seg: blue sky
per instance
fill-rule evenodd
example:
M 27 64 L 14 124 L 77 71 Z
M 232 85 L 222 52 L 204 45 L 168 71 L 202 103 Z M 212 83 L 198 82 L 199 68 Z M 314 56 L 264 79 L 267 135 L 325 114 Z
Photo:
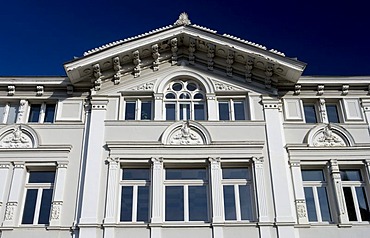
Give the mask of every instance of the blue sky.
M 0 13 L 0 76 L 20 76 L 65 75 L 62 64 L 74 58 L 82 56 L 84 51 L 118 40 L 133 36 L 174 23 L 182 11 L 187 12 L 192 23 L 210 28 L 222 34 L 227 33 L 283 52 L 289 57 L 296 57 L 308 65 L 303 75 L 370 75 L 370 19 L 367 5 L 358 1 L 344 2 L 319 0 L 305 1 L 279 1 L 219 0 L 149 1 L 119 1 L 107 0 L 103 1 L 67 0 L 62 1 L 44 0 L 14 0 L 3 3 Z

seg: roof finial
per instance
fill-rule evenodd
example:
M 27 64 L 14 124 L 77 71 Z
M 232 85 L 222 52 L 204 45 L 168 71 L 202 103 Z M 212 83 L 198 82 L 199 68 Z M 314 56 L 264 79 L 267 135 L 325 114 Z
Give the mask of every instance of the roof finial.
M 173 24 L 177 26 L 178 25 L 190 25 L 191 23 L 191 22 L 188 17 L 188 14 L 184 12 L 182 13 L 181 13 L 178 19 L 178 20 Z

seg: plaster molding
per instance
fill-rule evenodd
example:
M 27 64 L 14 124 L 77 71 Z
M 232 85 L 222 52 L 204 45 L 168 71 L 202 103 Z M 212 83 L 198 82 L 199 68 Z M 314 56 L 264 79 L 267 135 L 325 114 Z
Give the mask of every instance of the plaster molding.
M 15 93 L 15 85 L 8 85 L 8 96 L 13 96 Z
M 162 144 L 169 145 L 203 145 L 211 143 L 211 138 L 209 133 L 204 126 L 196 122 L 192 121 L 184 121 L 180 122 L 177 122 L 168 127 L 163 133 L 161 139 Z
M 8 126 L 0 130 L 0 148 L 17 149 L 33 148 L 37 148 L 39 144 L 39 141 L 37 133 L 30 127 L 26 125 L 11 125 L 13 126 Z
M 307 134 L 305 138 L 305 142 L 312 147 L 334 147 L 353 146 L 355 145 L 354 140 L 350 133 L 339 125 L 331 124 L 324 124 L 313 127 Z

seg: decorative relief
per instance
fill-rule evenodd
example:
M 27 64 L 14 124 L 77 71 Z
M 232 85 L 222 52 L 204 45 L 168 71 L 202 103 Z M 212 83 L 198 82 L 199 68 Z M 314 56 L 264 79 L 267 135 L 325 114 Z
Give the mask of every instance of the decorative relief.
M 349 86 L 347 83 L 346 85 L 342 85 L 342 95 L 347 95 L 349 91 Z
M 273 74 L 273 65 L 270 63 L 268 63 L 266 68 L 265 69 L 265 87 L 267 88 L 271 88 L 271 78 Z
M 220 168 L 220 161 L 221 161 L 220 157 L 211 157 L 210 156 L 209 161 L 211 165 L 211 169 L 216 169 L 216 170 Z
M 113 66 L 115 73 L 113 77 L 113 81 L 115 85 L 119 84 L 120 82 L 120 78 L 121 80 L 122 72 L 121 74 L 122 67 L 120 63 L 120 59 L 117 55 L 117 57 L 113 58 Z
M 133 88 L 130 90 L 144 91 L 148 90 L 152 90 L 154 86 L 154 83 L 150 82 L 148 83 L 146 83 Z
M 174 24 L 175 26 L 182 25 L 190 25 L 191 23 L 191 21 L 190 21 L 187 13 L 184 12 L 180 14 L 178 19 Z
M 207 46 L 208 50 L 207 55 L 207 64 L 208 70 L 213 70 L 214 60 L 213 61 L 215 54 L 214 55 L 215 49 L 215 45 L 214 45 L 210 43 L 208 43 Z
M 324 91 L 324 85 L 318 85 L 317 88 L 317 95 L 323 95 Z
M 252 71 L 254 64 L 254 59 L 252 57 L 248 56 L 245 67 L 246 68 L 245 79 L 246 77 L 246 82 L 252 82 Z
M 28 102 L 25 100 L 20 100 L 19 110 L 18 112 L 17 123 L 22 123 L 24 121 L 23 118 L 24 117 Z
M 8 202 L 6 205 L 6 207 L 4 219 L 5 220 L 9 221 L 14 219 L 14 213 L 17 206 L 18 205 L 17 202 Z
M 44 93 L 44 86 L 40 85 L 37 85 L 36 88 L 36 96 L 42 96 Z
M 322 146 L 327 147 L 346 146 L 345 140 L 334 132 L 333 131 L 330 124 L 328 124 L 324 129 L 317 134 L 313 140 L 313 145 L 317 147 Z
M 95 64 L 94 66 L 93 64 L 93 72 L 94 78 L 92 80 L 93 85 L 94 83 L 93 87 L 94 85 L 94 91 L 99 91 L 101 89 L 102 79 L 102 74 L 100 69 L 100 65 L 99 64 Z
M 152 157 L 151 160 L 153 164 L 153 168 L 154 170 L 158 170 L 162 169 L 163 163 L 163 158 L 161 157 Z
M 189 122 L 187 121 L 188 122 L 183 122 L 182 127 L 178 130 L 173 133 L 170 138 L 169 141 L 171 145 L 196 145 L 203 144 L 203 141 L 201 136 L 196 132 L 189 127 Z
M 326 108 L 325 103 L 325 99 L 321 98 L 319 100 L 319 110 L 322 117 L 323 122 L 327 121 Z
M 305 218 L 307 217 L 307 213 L 305 205 L 301 203 L 297 203 L 296 206 L 298 218 Z
M 195 62 L 195 58 L 194 54 L 195 50 L 195 44 L 196 46 L 195 39 L 193 38 L 189 38 L 189 62 L 190 64 L 194 64 Z
M 226 61 L 226 72 L 227 76 L 232 76 L 232 65 L 234 62 L 234 58 L 235 52 L 231 50 L 229 50 L 228 53 Z
M 176 65 L 177 63 L 177 53 L 178 49 L 177 44 L 177 38 L 173 38 L 172 40 L 171 38 L 171 50 L 172 54 L 171 63 L 172 65 Z
M 215 83 L 215 86 L 216 90 L 223 91 L 235 90 L 234 89 L 234 87 L 233 86 L 222 83 Z
M 8 85 L 8 96 L 13 96 L 15 93 L 15 86 L 13 85 Z
M 134 76 L 135 78 L 140 76 L 141 70 L 140 62 L 141 63 L 139 52 L 137 49 L 136 51 L 132 52 L 133 56 L 133 61 L 134 65 L 135 65 L 133 70 Z
M 295 95 L 299 95 L 301 92 L 301 84 L 295 84 L 294 93 Z
M 33 141 L 29 136 L 29 135 L 23 133 L 21 126 L 20 124 L 19 126 L 15 126 L 12 132 L 7 134 L 8 135 L 3 136 L 1 140 L 0 141 L 0 148 L 32 148 L 33 146 Z
M 56 201 L 52 203 L 51 214 L 51 220 L 59 220 L 60 218 L 62 207 L 63 202 L 59 201 Z
M 156 45 L 152 45 L 152 56 L 154 60 L 153 61 L 153 71 L 158 71 L 159 67 L 159 56 L 160 56 L 158 48 L 158 44 L 154 44 Z

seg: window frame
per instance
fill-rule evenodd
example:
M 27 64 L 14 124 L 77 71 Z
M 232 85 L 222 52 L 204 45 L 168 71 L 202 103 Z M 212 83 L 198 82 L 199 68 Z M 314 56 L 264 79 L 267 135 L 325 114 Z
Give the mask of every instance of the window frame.
M 40 102 L 34 101 L 36 102 L 30 101 L 28 105 L 28 108 L 26 117 L 27 123 L 37 123 L 41 124 L 44 123 L 48 123 L 52 124 L 55 123 L 57 111 L 57 103 L 51 102 Z M 36 121 L 30 121 L 30 117 L 32 112 L 32 105 L 40 105 L 40 109 L 38 113 L 38 120 Z M 54 112 L 53 119 L 54 120 L 45 122 L 46 117 L 46 113 L 48 105 L 53 105 L 54 107 Z
M 330 100 L 326 101 L 325 102 L 325 107 L 328 123 L 342 123 L 343 121 L 343 115 L 340 103 L 339 104 L 339 100 L 334 101 Z M 336 113 L 337 121 L 331 121 L 329 115 L 328 111 L 328 107 L 331 107 L 334 106 L 336 110 L 335 109 Z
M 302 106 L 304 122 L 306 123 L 315 124 L 320 122 L 319 108 L 318 107 L 317 102 L 307 101 L 302 101 Z M 309 106 L 312 106 L 314 110 L 315 122 L 307 122 L 307 120 L 305 108 Z
M 142 121 L 146 121 L 153 120 L 154 114 L 154 109 L 153 105 L 154 105 L 152 98 L 145 98 L 147 97 L 139 98 L 131 98 L 129 97 L 124 100 L 124 108 L 123 119 L 127 121 L 138 121 L 138 120 Z M 150 103 L 151 112 L 150 114 L 150 118 L 146 119 L 143 119 L 142 116 L 142 104 L 148 102 Z M 127 104 L 133 102 L 135 103 L 134 118 L 135 119 L 127 119 Z
M 19 101 L 6 101 L 8 102 L 0 103 L 1 107 L 3 104 L 4 108 L 3 115 L 1 115 L 2 117 L 0 123 L 5 124 L 13 124 L 17 122 L 18 116 L 19 111 L 20 103 Z M 16 110 L 15 115 L 14 122 L 9 122 L 10 109 L 12 108 L 13 104 L 16 106 L 15 109 Z
M 244 95 L 243 97 L 232 97 L 234 98 L 226 97 L 218 97 L 217 104 L 217 117 L 219 121 L 244 121 L 249 120 L 249 111 L 247 107 L 248 103 L 247 104 L 247 99 Z M 236 119 L 235 104 L 240 102 L 242 102 L 243 106 L 244 114 L 244 119 Z M 228 106 L 228 119 L 221 119 L 220 104 L 227 104 Z

